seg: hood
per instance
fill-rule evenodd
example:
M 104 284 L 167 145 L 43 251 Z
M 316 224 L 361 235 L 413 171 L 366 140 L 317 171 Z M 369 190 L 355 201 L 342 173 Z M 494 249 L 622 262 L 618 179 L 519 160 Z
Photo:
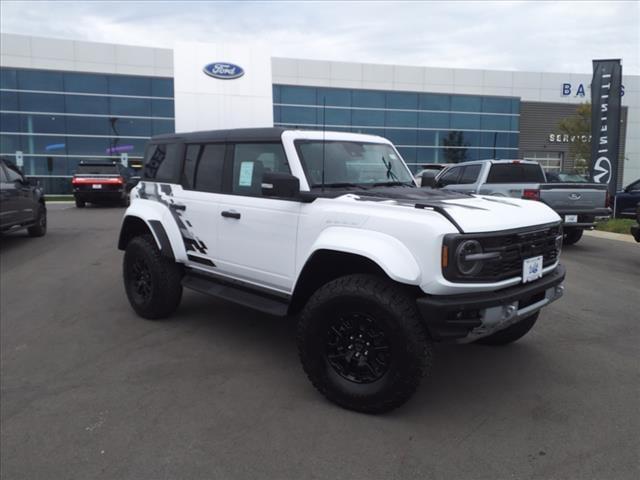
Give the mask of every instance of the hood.
M 559 222 L 561 218 L 549 207 L 540 201 L 515 199 L 503 197 L 470 195 L 434 189 L 397 187 L 393 188 L 373 189 L 356 194 L 359 200 L 366 201 L 396 201 L 398 205 L 409 207 L 435 210 L 447 218 L 463 233 L 473 233 L 497 231 L 528 227 L 538 225 Z

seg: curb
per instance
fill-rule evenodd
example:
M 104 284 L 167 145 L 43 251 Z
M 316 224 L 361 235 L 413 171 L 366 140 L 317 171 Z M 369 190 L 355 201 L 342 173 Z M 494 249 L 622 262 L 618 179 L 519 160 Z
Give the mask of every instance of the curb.
M 608 232 L 599 231 L 593 230 L 592 231 L 584 230 L 584 235 L 611 240 L 615 240 L 620 241 L 632 243 L 637 243 L 633 237 L 629 234 L 623 234 Z

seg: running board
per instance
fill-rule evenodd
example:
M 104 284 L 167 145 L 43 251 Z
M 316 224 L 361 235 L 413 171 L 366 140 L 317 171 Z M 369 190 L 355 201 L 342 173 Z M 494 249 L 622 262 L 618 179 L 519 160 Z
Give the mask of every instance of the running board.
M 240 285 L 208 276 L 191 273 L 187 273 L 183 278 L 182 285 L 186 288 L 251 308 L 275 316 L 287 316 L 289 303 L 287 298 L 278 297 L 275 295 L 254 290 L 244 285 Z

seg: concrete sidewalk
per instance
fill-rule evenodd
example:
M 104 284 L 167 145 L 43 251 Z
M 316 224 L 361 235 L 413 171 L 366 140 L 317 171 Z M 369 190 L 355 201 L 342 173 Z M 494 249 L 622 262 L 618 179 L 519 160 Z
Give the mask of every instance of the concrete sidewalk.
M 629 234 L 623 234 L 608 232 L 599 231 L 593 230 L 594 231 L 585 230 L 584 235 L 611 240 L 615 240 L 632 243 L 637 243 L 633 237 Z

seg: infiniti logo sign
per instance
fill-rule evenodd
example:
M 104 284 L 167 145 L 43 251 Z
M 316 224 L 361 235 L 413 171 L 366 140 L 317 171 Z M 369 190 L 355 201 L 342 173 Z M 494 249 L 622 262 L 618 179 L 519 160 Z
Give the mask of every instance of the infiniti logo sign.
M 238 78 L 244 75 L 244 70 L 239 66 L 231 63 L 221 62 L 217 62 L 206 65 L 203 69 L 204 73 L 210 76 L 218 79 L 229 80 Z
M 612 166 L 611 163 L 607 157 L 602 156 L 597 159 L 594 165 L 593 170 L 593 180 L 598 183 L 604 183 L 608 184 L 610 182 Z

